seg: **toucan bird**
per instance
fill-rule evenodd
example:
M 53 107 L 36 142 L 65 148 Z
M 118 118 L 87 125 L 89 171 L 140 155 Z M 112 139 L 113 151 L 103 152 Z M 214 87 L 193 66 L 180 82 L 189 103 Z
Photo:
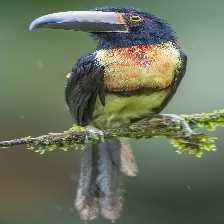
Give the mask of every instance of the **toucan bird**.
M 33 21 L 30 26 L 30 30 L 41 28 L 63 29 L 88 32 L 97 42 L 96 50 L 82 57 L 76 62 L 67 78 L 67 83 L 65 91 L 66 100 L 75 124 L 83 126 L 92 126 L 98 129 L 119 128 L 141 119 L 152 116 L 163 110 L 176 91 L 185 73 L 187 59 L 173 30 L 165 21 L 150 13 L 131 8 L 103 7 L 88 11 L 74 11 L 54 13 L 40 17 Z M 88 145 L 83 153 L 79 183 L 75 205 L 82 219 L 89 220 L 96 218 L 99 213 L 107 219 L 114 221 L 119 217 L 122 206 L 122 200 L 120 186 L 121 173 L 131 176 L 137 175 L 137 167 L 134 157 L 127 145 L 117 140 L 112 140 L 97 144 Z

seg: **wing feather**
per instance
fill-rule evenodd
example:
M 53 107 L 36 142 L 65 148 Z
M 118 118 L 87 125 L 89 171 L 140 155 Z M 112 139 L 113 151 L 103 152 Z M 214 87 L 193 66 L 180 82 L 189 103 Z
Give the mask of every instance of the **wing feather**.
M 103 82 L 104 68 L 97 63 L 95 59 L 95 54 L 90 54 L 85 56 L 78 60 L 78 61 L 73 68 L 71 74 L 68 79 L 65 92 L 66 100 L 68 106 L 73 117 L 75 122 L 79 125 L 87 125 L 91 121 L 93 114 L 97 97 L 99 97 L 101 103 L 105 106 L 105 96 Z

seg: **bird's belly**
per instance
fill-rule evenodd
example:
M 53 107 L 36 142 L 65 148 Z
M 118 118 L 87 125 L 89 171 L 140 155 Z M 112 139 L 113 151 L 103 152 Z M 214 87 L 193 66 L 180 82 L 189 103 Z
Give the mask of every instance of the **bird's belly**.
M 106 103 L 104 107 L 99 101 L 97 101 L 95 110 L 93 118 L 93 123 L 96 127 L 100 128 L 119 127 L 130 123 L 131 120 L 136 119 L 143 118 L 153 113 L 153 109 L 158 108 L 163 102 L 169 93 L 170 88 L 162 90 L 153 92 L 153 93 L 137 95 L 127 96 L 122 96 L 114 94 L 107 94 L 106 99 Z
M 96 58 L 99 64 L 104 67 L 104 84 L 105 92 L 107 93 L 105 106 L 101 105 L 101 103 L 97 102 L 93 118 L 93 122 L 95 126 L 100 128 L 113 127 L 118 127 L 130 123 L 130 120 L 142 118 L 154 113 L 154 109 L 160 108 L 172 88 L 173 81 L 177 72 L 181 66 L 180 52 L 172 43 L 168 42 L 163 44 L 135 46 L 129 48 L 111 49 L 106 49 L 98 51 Z M 142 93 L 142 90 L 146 90 L 147 92 Z M 130 93 L 128 97 L 126 93 Z

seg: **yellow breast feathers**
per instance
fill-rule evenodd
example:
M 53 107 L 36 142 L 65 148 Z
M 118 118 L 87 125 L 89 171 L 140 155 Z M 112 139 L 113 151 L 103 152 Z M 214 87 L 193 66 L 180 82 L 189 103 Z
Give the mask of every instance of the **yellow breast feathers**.
M 152 88 L 163 89 L 169 87 L 173 80 L 176 72 L 181 66 L 181 62 L 180 53 L 178 49 L 170 42 L 154 45 L 140 45 L 127 48 L 108 49 L 98 50 L 96 58 L 99 64 L 105 66 L 104 83 L 105 87 L 107 91 L 112 92 L 117 92 L 138 90 L 142 88 Z

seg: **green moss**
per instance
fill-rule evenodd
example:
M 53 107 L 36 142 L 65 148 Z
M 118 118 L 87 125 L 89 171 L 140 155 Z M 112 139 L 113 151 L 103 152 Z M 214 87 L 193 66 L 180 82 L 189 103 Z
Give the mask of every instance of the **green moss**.
M 176 149 L 177 153 L 186 153 L 197 157 L 201 157 L 204 152 L 210 151 L 214 151 L 216 147 L 215 142 L 216 138 L 203 134 L 198 134 L 194 133 L 191 137 L 172 137 L 179 133 L 181 134 L 181 127 L 175 123 L 167 125 L 163 119 L 162 121 L 159 116 L 153 118 L 150 120 L 146 119 L 140 122 L 132 124 L 126 127 L 120 128 L 116 128 L 103 131 L 106 139 L 110 139 L 115 137 L 123 137 L 139 139 L 140 138 L 149 138 L 159 136 L 165 136 L 169 138 L 171 143 Z M 93 130 L 75 125 L 74 126 L 60 135 L 63 137 L 54 138 L 54 134 L 50 135 L 44 136 L 33 139 L 29 136 L 24 139 L 28 140 L 27 148 L 35 152 L 42 154 L 49 152 L 61 150 L 63 151 L 74 150 L 83 150 L 86 144 L 104 141 L 104 137 L 99 130 Z M 207 113 L 188 115 L 181 115 L 189 124 L 192 129 L 198 128 L 204 128 L 210 131 L 214 130 L 218 127 L 224 127 L 224 110 L 218 110 L 211 113 Z M 79 133 L 82 135 L 89 134 L 84 142 L 82 138 L 77 138 L 73 139 L 73 134 L 76 134 Z M 155 128 L 152 127 L 155 125 Z
M 215 142 L 217 138 L 208 136 L 209 135 L 201 134 L 193 134 L 191 138 L 172 138 L 170 141 L 173 146 L 177 149 L 176 152 L 181 153 L 186 153 L 190 155 L 197 156 L 195 157 L 201 158 L 204 153 L 204 152 L 215 151 L 216 149 Z
M 39 155 L 43 155 L 50 152 L 57 151 L 63 151 L 65 152 L 73 150 L 84 150 L 85 147 L 82 145 L 72 143 L 68 145 L 69 144 L 61 143 L 59 144 L 43 145 L 37 144 L 39 145 L 33 145 L 35 144 L 29 145 L 27 145 L 27 148 L 32 151 L 41 154 Z
M 79 126 L 75 124 L 67 131 L 74 132 L 84 132 L 86 130 L 85 127 Z
M 204 128 L 208 130 L 209 131 L 213 131 L 218 127 L 224 127 L 224 109 L 220 110 L 217 110 L 213 112 L 209 113 L 205 113 L 189 115 L 182 115 L 182 116 L 190 125 L 195 126 L 200 128 Z

